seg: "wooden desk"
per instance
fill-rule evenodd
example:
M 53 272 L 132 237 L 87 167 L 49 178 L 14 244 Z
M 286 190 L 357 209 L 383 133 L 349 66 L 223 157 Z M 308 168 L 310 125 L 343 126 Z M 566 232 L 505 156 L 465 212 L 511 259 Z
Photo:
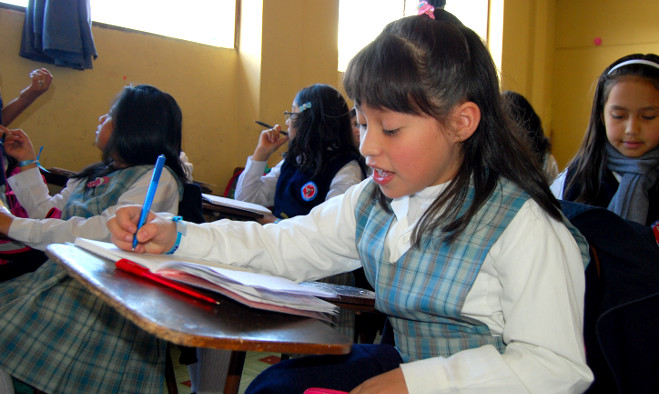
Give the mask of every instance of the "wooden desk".
M 114 264 L 69 244 L 53 244 L 48 247 L 47 254 L 66 269 L 70 275 L 132 322 L 153 335 L 178 345 L 233 350 L 224 393 L 237 393 L 246 351 L 259 351 L 308 354 L 346 354 L 350 352 L 352 341 L 346 336 L 315 319 L 251 309 L 226 298 L 221 298 L 221 304 L 216 306 L 195 299 L 170 289 L 115 269 Z

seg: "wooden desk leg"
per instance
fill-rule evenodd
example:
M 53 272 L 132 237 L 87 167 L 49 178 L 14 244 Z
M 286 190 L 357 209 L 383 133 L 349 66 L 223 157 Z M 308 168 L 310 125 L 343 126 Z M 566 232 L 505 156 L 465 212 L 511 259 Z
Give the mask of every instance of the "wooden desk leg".
M 224 391 L 225 394 L 237 394 L 239 390 L 240 382 L 245 359 L 246 357 L 246 351 L 232 351 L 230 359 L 229 367 L 225 384 Z

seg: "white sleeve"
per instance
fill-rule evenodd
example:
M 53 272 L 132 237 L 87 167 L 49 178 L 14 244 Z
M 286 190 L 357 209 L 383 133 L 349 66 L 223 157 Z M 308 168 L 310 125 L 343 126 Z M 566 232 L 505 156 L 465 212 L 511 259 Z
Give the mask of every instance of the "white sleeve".
M 503 355 L 490 345 L 459 352 L 448 358 L 430 358 L 401 365 L 410 394 L 425 393 L 520 393 L 524 392 L 543 393 L 581 393 L 589 386 L 593 376 L 585 361 L 583 334 L 584 295 L 585 289 L 584 267 L 577 243 L 562 223 L 552 219 L 533 201 L 529 201 L 523 207 L 491 249 L 483 265 L 488 272 L 479 272 L 479 276 L 491 276 L 490 280 L 480 285 L 480 289 L 470 291 L 463 310 L 467 308 L 467 302 L 479 302 L 478 294 L 470 301 L 472 291 L 481 292 L 480 302 L 487 303 L 491 310 L 498 311 L 487 317 L 490 330 L 494 335 L 500 335 L 507 346 Z M 478 305 L 468 307 L 478 309 Z
M 558 199 L 563 199 L 563 196 L 566 178 L 567 172 L 567 168 L 562 172 L 560 173 L 552 183 L 550 187 L 550 189 L 553 195 Z
M 360 165 L 356 160 L 352 160 L 341 168 L 336 174 L 332 180 L 329 191 L 326 196 L 326 200 L 344 193 L 350 187 L 359 183 L 364 179 Z
M 67 182 L 67 186 L 54 196 L 50 196 L 48 188 L 39 170 L 37 167 L 18 173 L 7 179 L 10 186 L 21 205 L 27 211 L 29 218 L 40 219 L 46 218 L 49 211 L 53 208 L 62 209 L 68 199 L 71 192 L 77 185 L 81 181 L 72 179 Z
M 307 215 L 299 215 L 276 224 L 261 225 L 255 222 L 244 222 L 225 220 L 197 225 L 188 222 L 186 235 L 182 237 L 180 246 L 175 254 L 192 258 L 218 261 L 223 263 L 249 267 L 258 272 L 265 272 L 298 281 L 313 280 L 344 272 L 351 271 L 361 266 L 355 242 L 356 222 L 354 208 L 364 183 L 352 187 L 344 194 L 328 200 L 316 207 Z
M 276 186 L 284 160 L 281 161 L 266 174 L 264 175 L 267 162 L 263 161 L 253 161 L 251 155 L 247 160 L 245 168 L 237 180 L 234 199 L 257 204 L 267 207 L 274 206 L 274 201 Z
M 117 204 L 109 207 L 103 211 L 101 215 L 94 216 L 89 218 L 73 217 L 67 220 L 53 219 L 44 219 L 40 220 L 19 218 L 14 219 L 10 227 L 8 237 L 24 243 L 36 249 L 43 250 L 51 243 L 73 242 L 76 237 L 81 237 L 110 242 L 110 235 L 106 223 L 120 206 L 130 204 L 143 204 L 149 185 L 153 170 L 150 170 L 136 181 L 128 190 L 119 197 Z M 169 171 L 163 171 L 152 205 L 152 210 L 158 212 L 168 212 L 176 214 L 178 210 L 179 194 L 177 181 Z

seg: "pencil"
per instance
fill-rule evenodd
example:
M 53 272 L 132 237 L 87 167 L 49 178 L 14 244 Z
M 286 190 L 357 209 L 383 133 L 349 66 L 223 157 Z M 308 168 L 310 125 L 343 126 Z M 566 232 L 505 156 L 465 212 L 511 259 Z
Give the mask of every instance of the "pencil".
M 256 120 L 255 119 L 255 123 L 256 123 L 262 126 L 268 128 L 266 129 L 271 129 L 275 127 L 266 123 Z M 288 136 L 288 132 L 281 130 L 280 129 L 280 133 L 286 136 Z

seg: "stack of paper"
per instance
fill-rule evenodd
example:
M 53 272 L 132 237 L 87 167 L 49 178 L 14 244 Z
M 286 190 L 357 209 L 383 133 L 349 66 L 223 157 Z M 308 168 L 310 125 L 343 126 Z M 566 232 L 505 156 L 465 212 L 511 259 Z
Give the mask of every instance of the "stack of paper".
M 270 214 L 272 213 L 269 209 L 258 204 L 251 203 L 237 200 L 220 196 L 209 194 L 203 193 L 202 198 L 206 201 L 214 205 L 223 206 L 236 209 L 241 210 L 263 214 Z
M 300 311 L 334 314 L 338 312 L 338 307 L 316 297 L 336 298 L 336 294 L 317 288 L 301 285 L 285 278 L 251 272 L 241 268 L 214 262 L 197 260 L 191 261 L 171 260 L 171 256 L 164 255 L 140 254 L 124 251 L 110 243 L 78 238 L 75 245 L 100 256 L 115 261 L 126 259 L 143 266 L 161 276 L 197 287 L 216 292 L 252 307 L 294 314 L 309 315 Z

